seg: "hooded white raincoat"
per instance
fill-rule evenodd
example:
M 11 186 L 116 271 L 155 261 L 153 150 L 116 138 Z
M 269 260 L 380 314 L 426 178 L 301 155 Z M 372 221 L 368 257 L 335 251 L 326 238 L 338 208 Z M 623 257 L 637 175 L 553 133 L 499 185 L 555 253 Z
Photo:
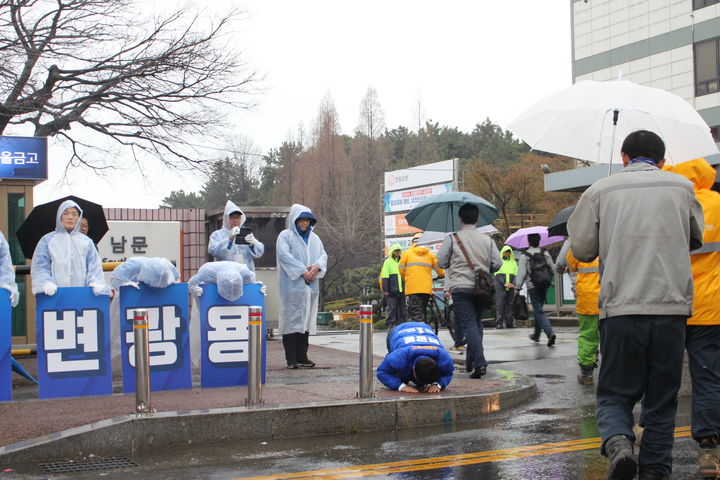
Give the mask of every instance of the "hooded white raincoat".
M 276 252 L 277 260 L 277 268 L 279 279 L 279 290 L 281 301 L 279 328 L 281 334 L 302 333 L 308 332 L 312 334 L 316 331 L 319 291 L 319 279 L 325 276 L 327 265 L 327 256 L 320 238 L 312 232 L 313 226 L 309 226 L 310 230 L 307 245 L 297 230 L 295 223 L 301 213 L 311 212 L 310 208 L 294 203 L 288 217 L 288 227 L 278 235 Z M 317 265 L 320 270 L 317 276 L 310 284 L 306 284 L 302 275 L 311 265 Z
M 6 288 L 10 293 L 10 299 L 13 307 L 18 304 L 19 296 L 18 288 L 15 279 L 15 274 L 8 243 L 1 231 L 0 234 L 0 288 Z
M 233 261 L 247 265 L 250 271 L 255 272 L 254 258 L 260 258 L 264 253 L 264 244 L 257 239 L 252 247 L 248 245 L 239 245 L 229 241 L 230 234 L 229 217 L 231 213 L 240 212 L 241 216 L 240 227 L 244 224 L 246 220 L 244 213 L 232 201 L 228 200 L 225 206 L 223 217 L 223 228 L 217 230 L 211 234 L 208 246 L 208 253 L 213 257 L 215 261 Z
M 55 231 L 49 233 L 43 236 L 36 247 L 32 260 L 31 273 L 33 294 L 44 293 L 44 287 L 49 284 L 59 287 L 71 287 L 90 286 L 96 295 L 110 295 L 110 288 L 105 282 L 99 256 L 92 240 L 79 232 L 82 215 L 82 209 L 73 201 L 65 200 L 57 210 Z M 72 207 L 76 208 L 81 214 L 72 232 L 67 232 L 60 221 L 64 211 Z

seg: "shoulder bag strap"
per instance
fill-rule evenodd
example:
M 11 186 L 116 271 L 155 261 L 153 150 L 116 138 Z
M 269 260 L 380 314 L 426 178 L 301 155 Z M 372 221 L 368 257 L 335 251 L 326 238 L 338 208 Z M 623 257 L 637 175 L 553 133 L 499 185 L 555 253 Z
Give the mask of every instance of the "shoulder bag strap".
M 464 246 L 457 233 L 453 233 L 453 236 L 457 242 L 459 247 L 463 254 L 468 264 L 473 271 L 475 270 L 475 266 L 471 259 L 470 258 Z

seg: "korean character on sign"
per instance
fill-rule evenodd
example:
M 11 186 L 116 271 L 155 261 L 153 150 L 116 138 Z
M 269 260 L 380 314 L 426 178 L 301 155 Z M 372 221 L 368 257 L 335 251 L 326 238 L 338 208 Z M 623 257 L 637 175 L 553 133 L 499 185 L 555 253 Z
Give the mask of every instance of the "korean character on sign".
M 124 236 L 121 236 L 119 241 L 117 242 L 115 241 L 115 237 L 111 237 L 110 241 L 112 248 L 112 252 L 115 254 L 124 254 L 125 252 L 125 243 L 128 243 L 127 242 Z
M 26 163 L 29 164 L 37 164 L 39 163 L 37 159 L 37 153 L 33 153 L 29 152 L 27 154 L 27 159 Z
M 132 244 L 133 254 L 143 254 L 147 253 L 145 249 L 148 247 L 147 242 L 145 236 L 132 236 Z
M 181 328 L 181 320 L 177 313 L 175 305 L 168 305 L 161 307 L 148 307 L 148 333 L 150 360 L 150 366 L 172 366 L 181 360 L 178 354 L 180 336 L 177 330 Z M 130 347 L 128 351 L 128 359 L 131 366 L 135 368 L 134 332 L 130 331 L 126 333 L 126 342 Z M 133 309 L 126 309 L 126 318 L 131 324 L 133 320 Z
M 78 315 L 76 311 L 68 310 L 64 311 L 44 311 L 43 316 L 43 322 L 44 348 L 47 353 L 47 369 L 49 374 L 56 373 L 67 373 L 85 371 L 99 371 L 100 367 L 98 315 L 98 310 L 84 310 Z
M 224 305 L 222 306 L 214 306 L 209 309 L 207 314 L 208 330 L 207 336 L 209 361 L 216 364 L 223 364 L 248 362 L 249 335 L 248 330 L 249 307 L 245 306 Z
M 5 165 L 12 165 L 13 160 L 12 156 L 12 152 L 8 151 L 3 151 L 1 152 L 0 153 L 0 164 Z
M 25 158 L 25 152 L 14 152 L 13 164 L 18 165 L 23 165 L 26 163 Z

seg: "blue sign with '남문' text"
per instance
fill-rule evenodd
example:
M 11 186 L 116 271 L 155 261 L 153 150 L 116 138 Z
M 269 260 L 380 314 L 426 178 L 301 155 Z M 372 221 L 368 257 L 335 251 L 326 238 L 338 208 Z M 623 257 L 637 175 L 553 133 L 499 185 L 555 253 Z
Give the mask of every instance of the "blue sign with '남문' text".
M 4 288 L 0 288 L 0 401 L 10 401 L 12 388 L 11 383 L 11 306 L 9 291 Z
M 41 293 L 36 298 L 37 346 L 39 398 L 53 398 L 79 396 L 106 395 L 112 394 L 109 330 L 109 297 L 105 295 L 94 295 L 90 287 L 61 287 L 52 297 Z
M 44 137 L 24 137 L 0 136 L 0 178 L 15 179 L 47 179 L 47 139 Z
M 188 287 L 186 283 L 174 284 L 164 288 L 149 287 L 141 282 L 138 289 L 131 286 L 120 287 L 120 332 L 122 349 L 123 392 L 128 393 L 135 393 L 135 343 L 133 321 L 135 309 L 146 309 L 148 313 L 148 325 L 150 380 L 151 391 L 191 388 L 192 382 L 190 364 L 188 299 Z

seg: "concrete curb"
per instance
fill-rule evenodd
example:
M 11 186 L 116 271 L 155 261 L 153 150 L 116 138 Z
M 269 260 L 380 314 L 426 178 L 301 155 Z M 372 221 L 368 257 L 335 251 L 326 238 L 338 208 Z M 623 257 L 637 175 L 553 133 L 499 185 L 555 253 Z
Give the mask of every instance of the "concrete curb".
M 531 399 L 536 395 L 536 384 L 530 377 L 514 376 L 507 387 L 491 392 L 476 394 L 442 394 L 430 397 L 402 397 L 390 399 L 362 399 L 316 404 L 290 405 L 271 407 L 243 407 L 158 413 L 144 416 L 125 415 L 2 447 L 0 447 L 0 462 L 4 465 L 19 464 L 61 459 L 78 459 L 92 455 L 132 456 L 138 452 L 148 453 L 190 446 L 296 437 L 300 436 L 366 432 L 431 425 L 469 422 L 483 415 L 514 407 Z

